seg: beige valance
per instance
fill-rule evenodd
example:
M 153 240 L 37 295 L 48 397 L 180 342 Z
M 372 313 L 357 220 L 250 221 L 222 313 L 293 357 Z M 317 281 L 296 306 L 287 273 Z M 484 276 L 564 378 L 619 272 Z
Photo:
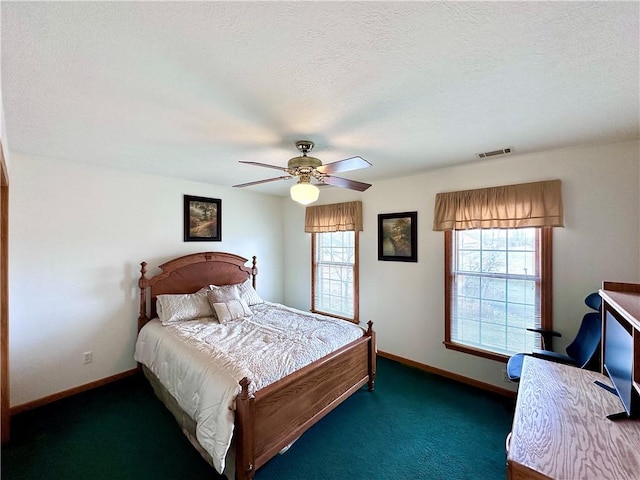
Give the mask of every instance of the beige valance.
M 482 228 L 514 228 L 548 226 L 555 227 L 563 227 L 563 209 L 560 180 L 546 181 L 436 194 L 433 230 L 437 231 Z
M 341 203 L 306 207 L 305 232 L 312 233 L 332 232 L 341 231 L 363 231 L 362 212 L 362 202 L 359 201 Z

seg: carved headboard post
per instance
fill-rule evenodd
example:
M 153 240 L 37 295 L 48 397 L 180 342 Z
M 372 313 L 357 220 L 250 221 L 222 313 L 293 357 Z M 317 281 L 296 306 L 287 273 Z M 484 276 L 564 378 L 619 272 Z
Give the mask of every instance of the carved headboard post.
M 147 262 L 141 262 L 141 275 L 138 281 L 138 285 L 140 290 L 140 307 L 138 321 L 138 331 L 148 322 L 148 318 L 146 312 L 146 295 L 148 284 L 148 280 L 145 275 L 146 275 L 146 270 Z
M 252 285 L 254 289 L 256 288 L 256 284 L 257 266 L 257 257 L 253 255 L 252 260 L 252 269 L 251 273 L 252 277 Z

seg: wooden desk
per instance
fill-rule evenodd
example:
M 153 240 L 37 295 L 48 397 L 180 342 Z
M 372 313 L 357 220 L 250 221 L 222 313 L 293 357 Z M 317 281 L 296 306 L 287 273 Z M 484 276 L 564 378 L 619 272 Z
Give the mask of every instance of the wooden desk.
M 616 396 L 593 383 L 596 379 L 609 386 L 611 382 L 602 374 L 527 356 L 524 362 L 512 430 L 507 447 L 507 476 L 508 480 L 543 479 L 574 480 L 636 480 L 640 478 L 640 421 L 626 419 L 611 422 L 606 416 L 623 410 L 622 404 Z

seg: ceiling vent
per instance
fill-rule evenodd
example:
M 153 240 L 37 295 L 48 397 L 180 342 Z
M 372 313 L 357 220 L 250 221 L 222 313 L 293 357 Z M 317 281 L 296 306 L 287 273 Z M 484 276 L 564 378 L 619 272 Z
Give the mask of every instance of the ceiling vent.
M 500 149 L 498 150 L 480 153 L 476 154 L 478 158 L 486 158 L 511 153 L 512 149 L 510 148 L 503 148 L 505 149 Z

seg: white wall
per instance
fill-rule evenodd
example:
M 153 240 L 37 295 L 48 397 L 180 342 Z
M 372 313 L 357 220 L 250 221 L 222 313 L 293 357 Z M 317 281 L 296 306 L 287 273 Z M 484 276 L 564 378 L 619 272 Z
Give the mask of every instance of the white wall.
M 149 276 L 159 272 L 158 265 L 180 255 L 208 250 L 233 252 L 248 258 L 258 255 L 258 292 L 266 299 L 281 302 L 283 298 L 283 232 L 282 205 L 285 199 L 225 187 L 89 166 L 77 163 L 25 156 L 13 152 L 11 168 L 9 261 L 10 275 L 10 361 L 11 405 L 15 406 L 134 368 L 133 353 L 138 312 L 138 280 L 141 260 L 149 262 Z M 183 242 L 183 194 L 222 198 L 222 242 Z M 84 351 L 93 351 L 93 364 L 82 365 Z
M 10 212 L 10 334 L 11 406 L 18 405 L 134 368 L 132 356 L 138 311 L 137 281 L 140 261 L 149 262 L 149 274 L 157 273 L 157 265 L 176 256 L 204 250 L 230 251 L 248 257 L 257 254 L 259 263 L 258 291 L 264 298 L 304 309 L 310 308 L 310 238 L 303 230 L 305 208 L 289 200 L 225 187 L 95 167 L 69 162 L 25 156 L 12 152 Z M 361 233 L 361 320 L 374 320 L 380 350 L 502 387 L 503 364 L 443 349 L 443 235 L 431 230 L 435 194 L 439 192 L 557 178 L 562 179 L 566 228 L 554 230 L 554 316 L 556 328 L 565 335 L 556 345 L 562 349 L 573 336 L 586 307 L 581 303 L 586 294 L 598 288 L 602 280 L 640 281 L 640 150 L 638 141 L 597 147 L 581 148 L 510 157 L 444 169 L 400 179 L 378 182 L 364 194 L 338 189 L 322 189 L 321 204 L 363 199 L 365 231 Z M 377 262 L 377 214 L 418 210 L 418 263 Z M 221 198 L 223 211 L 223 242 L 182 242 L 182 194 Z M 82 352 L 93 350 L 94 363 L 82 365 Z
M 360 238 L 360 321 L 374 320 L 379 349 L 412 360 L 505 388 L 511 387 L 501 379 L 505 364 L 445 349 L 442 343 L 444 338 L 444 254 L 443 233 L 432 231 L 435 193 L 560 178 L 562 182 L 566 227 L 554 229 L 554 327 L 564 335 L 556 343 L 556 350 L 563 350 L 575 334 L 582 316 L 588 310 L 582 301 L 587 294 L 598 289 L 603 280 L 636 282 L 640 280 L 640 220 L 638 210 L 640 199 L 640 149 L 638 141 L 610 145 L 571 149 L 508 157 L 442 169 L 410 177 L 375 183 L 368 191 L 361 194 L 335 189 L 324 189 L 321 193 L 321 204 L 359 199 L 363 200 L 364 228 Z M 310 305 L 310 235 L 304 233 L 304 208 L 285 202 L 285 303 L 307 310 Z M 404 211 L 418 211 L 418 263 L 384 262 L 377 260 L 377 214 Z
M 7 147 L 8 143 L 6 131 L 6 124 L 4 114 L 4 110 L 1 92 L 1 81 L 0 84 L 0 143 L 2 144 L 5 163 L 5 166 L 7 170 L 7 175 L 9 175 L 10 155 Z

